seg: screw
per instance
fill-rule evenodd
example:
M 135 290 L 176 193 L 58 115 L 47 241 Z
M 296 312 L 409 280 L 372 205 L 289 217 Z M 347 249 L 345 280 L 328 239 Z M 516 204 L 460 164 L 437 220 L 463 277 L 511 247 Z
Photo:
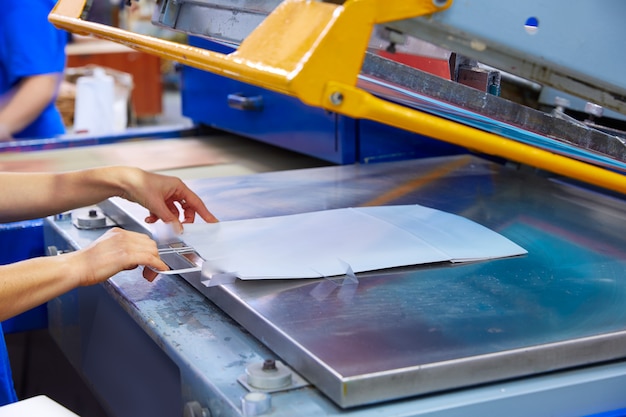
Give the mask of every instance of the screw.
M 592 117 L 597 117 L 599 118 L 603 116 L 603 112 L 604 110 L 602 106 L 596 104 L 591 102 L 587 102 L 584 107 L 584 111 Z
M 338 92 L 333 92 L 330 96 L 330 100 L 332 104 L 336 106 L 340 105 L 343 101 L 344 97 L 343 97 L 342 93 Z
M 93 209 L 91 210 L 89 210 L 88 216 L 92 218 L 97 217 L 98 215 L 97 210 Z
M 273 371 L 277 370 L 276 364 L 274 359 L 266 359 L 263 364 L 262 369 L 264 371 Z
M 554 102 L 555 100 L 555 104 L 556 108 L 555 109 L 557 112 L 564 113 L 565 109 L 571 105 L 570 100 L 567 99 L 562 97 L 556 96 Z

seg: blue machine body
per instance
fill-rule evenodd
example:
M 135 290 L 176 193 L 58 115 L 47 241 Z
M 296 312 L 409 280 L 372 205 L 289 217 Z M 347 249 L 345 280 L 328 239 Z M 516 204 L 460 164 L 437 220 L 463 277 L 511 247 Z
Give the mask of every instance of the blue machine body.
M 183 66 L 181 90 L 184 115 L 196 123 L 231 132 L 277 146 L 339 164 L 386 161 L 435 156 L 451 155 L 468 152 L 465 149 L 410 132 L 382 124 L 364 120 L 358 120 L 304 104 L 298 99 L 194 68 Z M 189 37 L 189 44 L 222 53 L 231 53 L 234 47 L 196 37 Z
M 43 225 L 43 219 L 19 222 L 4 224 L 0 224 L 0 264 L 3 265 L 16 262 L 35 257 L 41 256 L 45 255 Z M 45 304 L 2 322 L 2 328 L 5 333 L 12 333 L 43 328 L 47 327 L 47 310 Z

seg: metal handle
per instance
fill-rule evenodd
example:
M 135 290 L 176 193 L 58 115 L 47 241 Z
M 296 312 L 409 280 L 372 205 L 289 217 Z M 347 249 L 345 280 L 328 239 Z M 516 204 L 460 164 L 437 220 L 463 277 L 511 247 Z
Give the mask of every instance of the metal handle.
M 202 271 L 202 267 L 198 266 L 196 267 L 192 267 L 180 269 L 161 271 L 148 266 L 148 268 L 157 273 L 163 275 L 177 275 L 195 272 L 200 272 Z
M 241 93 L 236 93 L 234 94 L 229 94 L 227 97 L 229 107 L 234 109 L 246 111 L 261 111 L 263 108 L 263 96 L 246 96 Z

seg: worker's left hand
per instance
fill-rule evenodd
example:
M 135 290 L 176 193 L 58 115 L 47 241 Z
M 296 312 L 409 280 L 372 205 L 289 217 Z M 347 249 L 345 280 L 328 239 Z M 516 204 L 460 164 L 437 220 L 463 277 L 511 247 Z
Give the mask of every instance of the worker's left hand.
M 11 133 L 8 127 L 0 122 L 0 141 L 9 141 L 13 140 Z
M 164 222 L 172 225 L 176 233 L 182 233 L 183 229 L 180 219 L 180 213 L 182 209 L 183 223 L 192 223 L 197 213 L 206 222 L 214 223 L 219 221 L 207 208 L 200 198 L 183 183 L 179 178 L 175 177 L 151 173 L 140 170 L 136 170 L 126 177 L 127 184 L 125 188 L 126 192 L 122 197 L 140 204 L 150 211 L 150 215 L 144 220 L 148 223 L 153 223 L 160 219 Z
M 169 270 L 168 266 L 160 259 L 156 242 L 146 235 L 118 228 L 112 228 L 86 248 L 64 255 L 73 274 L 77 275 L 78 285 L 84 286 L 91 285 L 101 282 L 122 271 L 134 269 L 141 265 L 144 266 L 143 277 L 149 281 L 153 281 L 160 271 Z

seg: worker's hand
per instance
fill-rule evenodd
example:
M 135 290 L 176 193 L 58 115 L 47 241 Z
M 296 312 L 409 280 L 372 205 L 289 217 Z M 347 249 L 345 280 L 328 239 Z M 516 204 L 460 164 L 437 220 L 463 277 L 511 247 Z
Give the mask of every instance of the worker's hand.
M 1 123 L 0 124 L 0 141 L 9 141 L 13 140 L 10 130 L 7 126 Z
M 68 254 L 67 258 L 71 260 L 68 266 L 73 273 L 78 273 L 79 285 L 85 286 L 99 283 L 124 270 L 131 270 L 144 265 L 143 277 L 152 282 L 158 274 L 155 270 L 160 271 L 170 270 L 168 266 L 160 259 L 156 243 L 151 238 L 144 234 L 128 231 L 118 228 L 112 228 L 89 246 L 79 251 Z
M 148 223 L 153 223 L 160 219 L 164 222 L 172 225 L 176 233 L 182 233 L 183 229 L 180 219 L 180 209 L 183 214 L 183 223 L 192 223 L 197 213 L 206 222 L 214 223 L 219 221 L 207 208 L 200 198 L 183 183 L 179 178 L 151 173 L 140 170 L 136 170 L 127 177 L 126 193 L 122 197 L 140 204 L 150 211 L 150 215 L 144 220 Z

